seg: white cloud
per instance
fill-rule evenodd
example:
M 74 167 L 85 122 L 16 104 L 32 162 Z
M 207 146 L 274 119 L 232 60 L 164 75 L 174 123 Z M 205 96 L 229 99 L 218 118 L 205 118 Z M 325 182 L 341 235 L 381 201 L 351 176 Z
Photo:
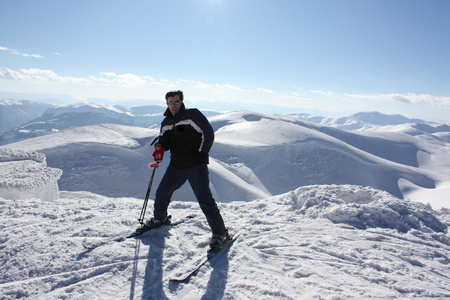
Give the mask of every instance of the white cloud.
M 113 72 L 102 72 L 101 75 L 106 77 L 96 77 L 90 76 L 98 81 L 103 85 L 107 85 L 119 87 L 131 87 L 144 86 L 153 81 L 154 81 L 152 77 L 147 75 L 141 76 L 133 74 L 117 74 Z
M 330 91 L 314 90 L 310 90 L 310 92 L 319 94 L 328 96 L 332 96 L 336 94 Z
M 180 83 L 170 80 L 162 79 L 156 82 L 151 76 L 147 75 L 140 76 L 138 75 L 128 73 L 124 74 L 118 74 L 114 72 L 102 72 L 97 76 L 91 75 L 86 78 L 63 76 L 58 75 L 57 73 L 51 70 L 44 70 L 35 68 L 14 70 L 4 67 L 0 67 L 0 78 L 15 80 L 28 81 L 39 83 L 48 82 L 65 82 L 87 84 L 95 84 L 107 87 L 107 86 L 123 88 L 134 88 L 148 86 L 161 86 L 171 88 L 175 88 Z M 198 81 L 191 81 L 191 83 L 200 84 Z
M 33 54 L 19 53 L 19 55 L 21 55 L 25 57 L 41 58 L 45 58 L 41 55 L 39 54 Z
M 42 58 L 44 58 L 45 57 L 39 54 L 30 54 L 21 52 L 17 50 L 8 48 L 9 47 L 0 46 L 0 50 L 5 51 L 9 51 L 11 54 L 18 55 L 25 57 Z
M 50 70 L 44 70 L 35 68 L 25 69 L 20 69 L 19 71 L 13 70 L 3 67 L 0 70 L 0 76 L 6 79 L 19 80 L 39 82 L 45 82 L 49 81 L 60 82 L 64 82 L 81 83 L 88 84 L 92 82 L 87 79 L 72 77 L 68 77 L 60 76 L 54 72 Z
M 41 58 L 45 58 L 42 55 L 38 54 L 31 54 L 23 53 L 13 49 L 10 49 L 10 52 L 15 55 L 19 55 L 25 57 Z
M 276 92 L 268 89 L 262 88 L 258 88 L 259 93 L 260 92 L 263 92 L 272 94 L 276 94 L 274 93 Z
M 222 90 L 243 91 L 245 90 L 239 87 L 228 83 L 222 84 L 211 84 L 205 83 L 199 80 L 179 79 L 178 82 L 184 84 L 193 85 L 197 88 L 206 89 L 211 89 L 216 91 L 218 90 Z
M 387 101 L 404 103 L 411 104 L 418 104 L 426 106 L 443 107 L 450 107 L 450 97 L 446 96 L 435 96 L 428 94 L 421 94 L 409 93 L 405 94 L 395 93 L 390 93 L 354 94 L 348 93 L 340 94 L 333 92 L 329 91 L 315 90 L 310 90 L 310 92 L 318 94 L 352 102 L 359 101 L 371 101 L 380 102 Z
M 156 86 L 166 87 L 170 89 L 178 88 L 185 89 L 197 88 L 215 94 L 219 93 L 230 96 L 226 91 L 237 92 L 251 92 L 234 85 L 228 83 L 222 84 L 215 83 L 215 84 L 206 83 L 199 80 L 182 79 L 174 80 L 169 80 L 165 79 L 155 80 L 149 75 L 142 76 L 128 73 L 122 74 L 118 74 L 114 72 L 103 72 L 96 76 L 91 75 L 86 78 L 67 76 L 62 76 L 51 70 L 46 70 L 34 68 L 14 70 L 4 67 L 0 67 L 0 78 L 21 81 L 28 81 L 38 83 L 53 82 L 107 86 L 123 88 L 132 88 Z M 405 94 L 395 93 L 355 94 L 347 93 L 341 94 L 329 91 L 317 90 L 310 90 L 310 92 L 324 96 L 347 101 L 362 101 L 383 102 L 387 101 L 436 107 L 450 107 L 450 97 L 446 96 L 435 96 L 428 94 L 421 94 L 409 93 Z M 294 101 L 314 103 L 317 99 L 300 96 L 297 92 L 286 95 L 282 95 L 277 98 L 282 99 L 290 99 Z M 256 91 L 268 94 L 277 94 L 274 91 L 259 87 Z M 6 47 L 0 46 L 0 50 L 5 51 L 14 51 Z
M 208 90 L 213 93 L 222 93 L 227 91 L 244 92 L 246 91 L 238 86 L 227 83 L 223 84 L 213 84 L 205 83 L 199 80 L 182 79 L 174 80 L 163 79 L 155 80 L 149 75 L 142 76 L 128 73 L 122 74 L 118 74 L 114 72 L 102 72 L 97 76 L 92 74 L 86 78 L 73 77 L 67 76 L 61 76 L 51 70 L 44 70 L 35 68 L 14 70 L 4 67 L 0 68 L 0 78 L 15 80 L 28 81 L 39 83 L 48 82 L 61 82 L 76 83 L 98 85 L 105 87 L 132 88 L 156 86 L 154 87 L 165 87 L 171 89 L 179 88 L 184 89 L 190 89 L 194 88 Z M 263 90 L 266 92 L 272 92 L 268 90 Z
M 23 80 L 25 79 L 23 75 L 20 72 L 3 67 L 1 68 L 0 69 L 0 77 L 7 79 L 18 80 Z
M 103 72 L 99 74 L 104 75 L 108 77 L 117 77 L 116 73 L 112 72 Z
M 226 90 L 241 91 L 245 91 L 243 89 L 237 86 L 226 83 L 227 84 L 216 84 L 213 86 L 217 89 Z
M 176 83 L 173 84 L 183 84 L 192 85 L 196 88 L 204 89 L 213 88 L 213 85 L 205 83 L 199 80 L 182 79 L 178 79 Z
M 171 88 L 175 88 L 177 86 L 174 82 L 170 80 L 163 79 L 158 81 L 153 81 L 150 83 L 151 85 L 160 86 Z
M 355 99 L 359 99 L 377 101 L 393 101 L 403 103 L 414 104 L 418 104 L 428 106 L 446 107 L 450 107 L 450 97 L 439 96 L 435 96 L 428 94 L 422 94 L 408 93 L 406 94 L 393 93 L 389 94 L 344 94 L 344 96 Z
M 313 98 L 303 97 L 296 93 L 292 93 L 292 95 L 289 95 L 281 96 L 278 98 L 285 99 L 296 100 L 296 101 L 304 103 L 312 103 L 316 102 L 316 99 Z
M 196 87 L 201 88 L 211 88 L 212 86 L 212 85 L 204 83 L 200 81 L 197 81 L 195 85 Z

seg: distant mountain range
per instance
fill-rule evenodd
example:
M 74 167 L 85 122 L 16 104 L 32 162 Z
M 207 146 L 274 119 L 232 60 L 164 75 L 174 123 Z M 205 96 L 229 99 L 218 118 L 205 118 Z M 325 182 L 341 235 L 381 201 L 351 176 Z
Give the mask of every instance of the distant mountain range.
M 48 108 L 53 107 L 53 105 L 39 102 L 11 100 L 0 99 L 0 133 L 11 130 L 33 119 L 40 117 Z
M 84 102 L 76 104 L 59 105 L 23 100 L 12 100 L 0 99 L 0 146 L 29 138 L 53 133 L 68 128 L 93 124 L 108 123 L 135 126 L 146 128 L 153 128 L 158 127 L 163 118 L 163 114 L 166 108 L 165 106 L 154 104 L 127 107 L 118 105 Z M 388 115 L 377 112 L 361 112 L 348 116 L 333 118 L 303 114 L 291 114 L 296 118 L 318 124 L 350 131 L 367 130 L 382 126 L 406 124 L 416 124 L 413 126 L 427 132 L 445 132 L 450 130 L 450 125 L 432 123 L 417 119 L 409 119 L 401 115 Z M 220 114 L 220 112 L 209 110 L 201 110 L 208 117 Z
M 67 128 L 95 124 L 106 123 L 135 126 L 146 128 L 158 127 L 162 120 L 166 107 L 159 105 L 144 105 L 132 107 L 125 107 L 117 105 L 93 103 L 94 102 L 86 102 L 68 105 L 59 105 L 47 104 L 36 102 L 0 99 L 0 116 L 2 116 L 0 127 L 0 146 L 29 138 L 53 133 Z M 219 112 L 206 111 L 204 115 L 211 116 Z

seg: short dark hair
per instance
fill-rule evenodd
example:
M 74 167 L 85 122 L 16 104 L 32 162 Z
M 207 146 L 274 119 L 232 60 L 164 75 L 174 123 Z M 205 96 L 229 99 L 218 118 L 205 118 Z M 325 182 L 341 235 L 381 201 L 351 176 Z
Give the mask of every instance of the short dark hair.
M 180 90 L 176 90 L 172 91 L 169 91 L 165 96 L 166 101 L 169 97 L 173 97 L 178 95 L 180 96 L 180 100 L 183 100 L 184 96 L 183 92 Z

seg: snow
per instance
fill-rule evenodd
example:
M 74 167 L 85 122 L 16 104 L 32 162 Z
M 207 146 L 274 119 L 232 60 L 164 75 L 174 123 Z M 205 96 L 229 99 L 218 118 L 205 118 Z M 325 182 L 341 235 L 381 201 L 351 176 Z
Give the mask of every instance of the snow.
M 35 197 L 47 201 L 52 201 L 58 198 L 58 188 L 57 181 L 62 174 L 62 170 L 54 168 L 47 167 L 45 157 L 43 154 L 32 151 L 28 152 L 19 150 L 0 149 L 0 197 L 16 199 L 26 199 Z
M 425 204 L 398 199 L 385 192 L 366 187 L 347 185 L 314 185 L 300 188 L 278 196 L 247 202 L 219 203 L 220 209 L 232 234 L 242 229 L 242 234 L 230 249 L 218 255 L 186 283 L 170 283 L 167 278 L 178 274 L 200 258 L 205 253 L 210 232 L 205 219 L 196 202 L 173 202 L 169 210 L 174 219 L 193 214 L 194 219 L 172 228 L 162 228 L 146 233 L 141 238 L 112 243 L 87 252 L 81 245 L 82 240 L 95 241 L 120 233 L 129 232 L 136 226 L 142 200 L 134 198 L 111 198 L 87 192 L 61 192 L 60 199 L 50 202 L 34 199 L 22 200 L 0 199 L 1 227 L 2 231 L 0 260 L 3 272 L 0 278 L 0 299 L 30 298 L 35 299 L 308 299 L 425 298 L 450 298 L 449 266 L 450 262 L 450 240 L 447 230 L 450 219 L 449 211 L 438 213 Z
M 97 124 L 93 125 L 76 127 L 60 131 L 53 134 L 50 143 L 47 136 L 40 137 L 32 139 L 31 144 L 29 139 L 15 143 L 6 147 L 8 149 L 17 149 L 33 151 L 40 151 L 51 148 L 68 146 L 69 144 L 84 143 L 93 143 L 113 145 L 128 148 L 134 148 L 140 145 L 136 140 L 147 137 L 150 135 L 158 135 L 159 130 L 153 129 L 146 129 L 129 126 L 122 126 L 114 124 Z
M 276 120 L 263 119 L 258 121 L 235 123 L 219 129 L 216 133 L 217 137 L 215 142 L 244 147 L 255 147 L 279 145 L 302 141 L 313 138 L 317 135 L 311 130 L 303 128 L 295 124 L 285 122 Z M 263 131 L 260 129 L 262 128 L 266 129 Z
M 433 207 L 441 208 L 448 207 L 449 198 L 450 192 L 450 182 L 442 182 L 437 185 L 435 189 L 424 189 L 417 186 L 405 180 L 400 180 L 399 184 L 403 190 L 405 190 L 404 194 L 406 199 L 416 202 L 427 203 L 432 204 Z M 432 199 L 432 201 L 429 200 Z
M 129 112 L 109 104 L 89 102 L 81 102 L 81 103 L 70 105 L 59 106 L 56 110 L 55 115 L 59 115 L 66 114 L 75 110 L 79 113 L 90 112 L 94 112 L 100 109 L 102 109 L 112 112 L 110 113 L 124 114 L 131 115 L 131 113 Z
M 217 114 L 209 118 L 217 135 L 209 165 L 212 190 L 231 234 L 243 233 L 233 245 L 201 268 L 197 274 L 184 284 L 167 281 L 203 257 L 211 232 L 188 186 L 184 186 L 175 195 L 168 211 L 175 219 L 190 215 L 194 219 L 175 227 L 158 229 L 144 234 L 140 238 L 111 243 L 87 252 L 82 246 L 81 241 L 100 241 L 119 234 L 128 234 L 136 228 L 151 171 L 147 167 L 152 149 L 149 144 L 158 134 L 158 129 L 112 124 L 73 125 L 79 120 L 70 120 L 61 128 L 53 128 L 50 120 L 42 120 L 43 129 L 54 133 L 0 146 L 0 267 L 0 299 L 323 299 L 450 298 L 450 237 L 447 229 L 450 224 L 450 162 L 448 158 L 449 134 L 447 127 L 438 125 L 405 123 L 401 116 L 391 116 L 377 125 L 364 122 L 381 116 L 375 114 L 325 121 L 332 125 L 358 128 L 352 132 L 302 120 L 305 116 L 267 115 L 244 111 Z M 70 118 L 68 112 L 106 111 L 107 116 L 134 123 L 133 115 L 122 109 L 105 105 L 82 104 L 54 111 L 52 115 Z M 157 185 L 169 161 L 168 154 L 154 177 Z M 151 216 L 155 187 L 151 194 L 147 216 Z
M 42 103 L 27 101 L 22 101 L 10 99 L 4 99 L 0 98 L 0 132 L 10 130 L 22 124 L 40 116 L 47 108 L 51 107 L 51 105 Z

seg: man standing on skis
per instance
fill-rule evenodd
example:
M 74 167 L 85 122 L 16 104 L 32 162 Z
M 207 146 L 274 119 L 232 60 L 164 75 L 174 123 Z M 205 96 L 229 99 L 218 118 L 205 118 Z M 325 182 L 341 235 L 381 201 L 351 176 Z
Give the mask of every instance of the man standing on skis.
M 165 118 L 161 124 L 161 129 L 158 141 L 155 146 L 153 167 L 158 167 L 164 156 L 164 151 L 170 150 L 171 154 L 170 163 L 163 177 L 157 190 L 154 205 L 154 215 L 148 223 L 169 223 L 167 210 L 173 193 L 188 181 L 192 189 L 212 231 L 211 248 L 217 247 L 226 241 L 229 237 L 222 217 L 209 187 L 209 173 L 207 165 L 209 161 L 209 152 L 214 142 L 214 132 L 207 118 L 197 109 L 186 109 L 183 100 L 183 91 L 169 91 L 165 97 L 168 108 L 164 114 Z

